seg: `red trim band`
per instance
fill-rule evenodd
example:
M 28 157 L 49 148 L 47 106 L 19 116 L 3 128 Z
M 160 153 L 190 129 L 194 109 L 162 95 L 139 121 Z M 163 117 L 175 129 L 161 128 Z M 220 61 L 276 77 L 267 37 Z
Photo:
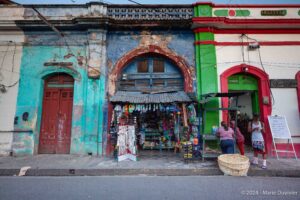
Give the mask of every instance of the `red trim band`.
M 299 116 L 300 118 L 300 72 L 299 70 L 296 74 L 295 78 L 297 81 L 297 92 L 298 102 Z
M 209 32 L 217 34 L 300 34 L 300 29 L 245 29 L 219 29 L 207 27 L 205 28 L 198 28 L 194 29 L 195 34 L 196 33 L 205 32 Z
M 202 5 L 208 5 L 213 7 L 214 8 L 299 8 L 300 6 L 300 4 L 215 4 L 211 2 L 197 2 L 192 4 L 193 6 Z
M 202 24 L 213 23 L 223 24 L 232 25 L 243 24 L 241 25 L 250 24 L 300 24 L 300 18 L 298 19 L 234 19 L 223 17 L 196 17 L 192 19 L 193 23 L 198 23 Z
M 247 46 L 252 42 L 220 42 L 208 40 L 206 41 L 196 41 L 195 40 L 194 45 L 208 45 L 225 46 Z M 263 42 L 258 42 L 260 46 L 298 46 L 300 45 L 300 41 L 270 41 L 261 41 Z

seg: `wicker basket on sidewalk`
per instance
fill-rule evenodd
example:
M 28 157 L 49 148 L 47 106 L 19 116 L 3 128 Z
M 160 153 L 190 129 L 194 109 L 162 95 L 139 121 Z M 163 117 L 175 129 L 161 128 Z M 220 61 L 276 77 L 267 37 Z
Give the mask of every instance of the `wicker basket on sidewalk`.
M 250 166 L 249 158 L 248 157 L 237 154 L 223 154 L 218 157 L 218 164 L 220 169 L 224 174 L 234 176 L 246 176 Z

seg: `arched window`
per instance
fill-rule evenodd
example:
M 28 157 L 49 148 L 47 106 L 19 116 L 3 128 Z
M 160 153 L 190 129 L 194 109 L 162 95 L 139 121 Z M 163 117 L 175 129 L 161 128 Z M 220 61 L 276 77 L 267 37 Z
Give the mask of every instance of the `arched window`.
M 119 78 L 118 83 L 118 90 L 123 91 L 129 91 L 152 92 L 160 92 L 179 91 L 183 91 L 184 89 L 183 77 L 180 70 L 173 62 L 161 56 L 151 54 L 138 57 L 128 64 L 123 70 Z

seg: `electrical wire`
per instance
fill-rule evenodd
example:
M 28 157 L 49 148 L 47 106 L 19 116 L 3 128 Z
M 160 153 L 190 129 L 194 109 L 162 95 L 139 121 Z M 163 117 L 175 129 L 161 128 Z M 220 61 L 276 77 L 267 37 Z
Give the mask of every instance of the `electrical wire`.
M 10 46 L 8 44 L 2 60 L 1 63 L 0 69 L 4 68 L 3 67 L 4 61 L 6 57 L 8 50 Z
M 10 85 L 6 85 L 1 83 L 0 86 L 4 86 L 6 88 L 10 88 L 16 86 L 14 85 L 18 85 L 17 84 L 20 80 L 19 78 L 18 80 L 14 82 L 14 83 Z
M 272 106 L 275 106 L 275 99 L 273 93 L 271 89 L 270 80 L 268 80 L 267 83 L 269 87 L 270 92 L 272 99 Z M 267 73 L 264 67 L 264 64 L 263 64 L 261 55 L 260 48 L 258 48 L 258 52 L 260 63 L 262 67 L 264 72 Z
M 258 49 L 258 53 L 260 64 L 264 72 L 267 73 L 264 66 L 262 59 L 260 48 L 256 48 Z M 269 87 L 269 89 L 272 99 L 272 106 L 275 106 L 275 99 L 271 89 L 270 81 L 268 79 L 267 83 Z M 245 34 L 246 37 L 259 43 L 259 41 L 257 39 L 249 37 L 249 36 Z
M 245 62 L 244 53 L 244 47 L 243 42 L 244 44 L 243 37 L 241 36 L 242 45 L 241 46 L 242 50 L 241 48 L 242 52 L 242 54 L 243 64 Z
M 17 46 L 16 48 L 16 43 L 14 43 L 14 50 L 12 58 L 12 73 L 14 71 L 15 63 L 15 58 L 16 50 Z

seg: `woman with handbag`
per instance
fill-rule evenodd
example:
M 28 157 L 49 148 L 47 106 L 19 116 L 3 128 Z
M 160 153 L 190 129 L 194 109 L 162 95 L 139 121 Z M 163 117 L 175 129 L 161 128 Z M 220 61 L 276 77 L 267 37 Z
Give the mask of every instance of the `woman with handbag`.
M 241 155 L 244 155 L 244 141 L 245 141 L 244 137 L 239 128 L 239 127 L 236 126 L 235 128 L 235 122 L 233 119 L 230 123 L 230 127 L 234 130 L 236 129 L 236 142 L 239 149 Z
M 258 165 L 258 154 L 262 154 L 263 160 L 262 168 L 265 169 L 267 168 L 267 161 L 266 163 L 267 155 L 265 150 L 264 137 L 263 139 L 264 126 L 263 121 L 262 123 L 259 119 L 259 115 L 255 114 L 253 115 L 253 119 L 248 125 L 248 130 L 251 134 L 252 145 L 254 152 L 254 157 L 252 163 L 252 164 L 257 165 Z

